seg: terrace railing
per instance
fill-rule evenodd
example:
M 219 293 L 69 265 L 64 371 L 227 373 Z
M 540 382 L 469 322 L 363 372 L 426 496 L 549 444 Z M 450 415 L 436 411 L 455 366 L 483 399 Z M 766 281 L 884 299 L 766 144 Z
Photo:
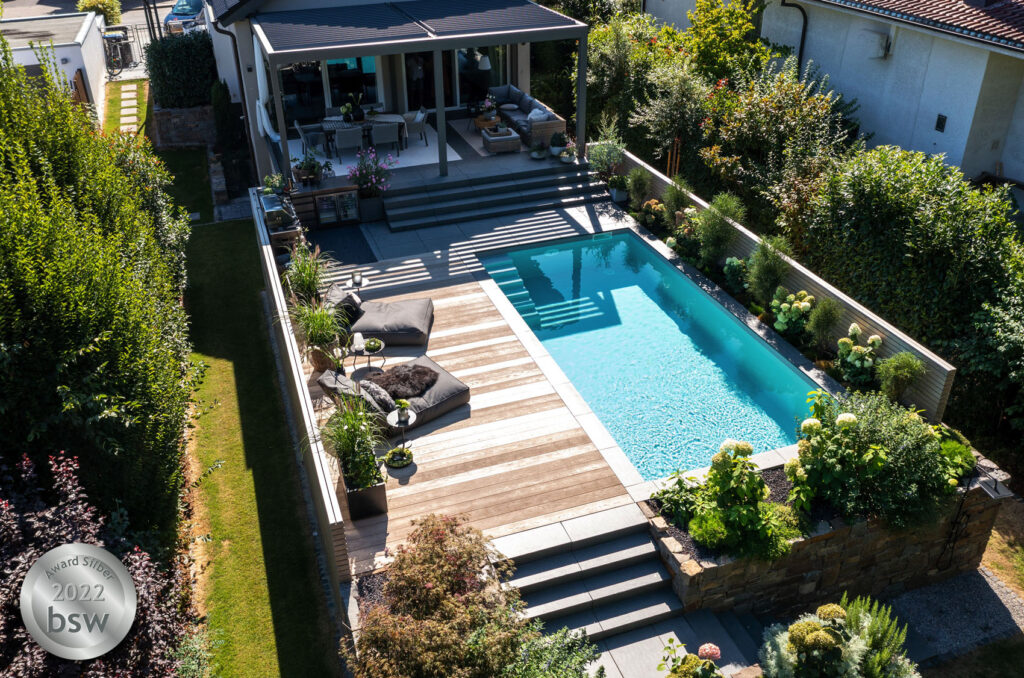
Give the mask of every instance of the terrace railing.
M 936 422 L 941 421 L 951 390 L 956 368 L 921 344 L 793 259 L 785 257 L 791 268 L 782 284 L 791 291 L 805 290 L 817 299 L 832 297 L 842 308 L 842 315 L 836 327 L 842 334 L 837 333 L 834 339 L 844 336 L 848 324 L 856 322 L 868 336 L 876 334 L 882 337 L 883 343 L 877 354 L 884 358 L 903 351 L 911 352 L 924 362 L 926 373 L 904 393 L 903 401 L 923 410 L 928 418 Z M 729 220 L 737 233 L 725 255 L 747 259 L 761 242 L 760 237 L 739 223 Z M 652 176 L 652 192 L 660 197 L 672 182 L 670 178 L 627 151 L 623 171 L 627 173 L 637 167 L 645 170 Z M 709 203 L 689 192 L 689 199 L 699 209 L 706 209 Z

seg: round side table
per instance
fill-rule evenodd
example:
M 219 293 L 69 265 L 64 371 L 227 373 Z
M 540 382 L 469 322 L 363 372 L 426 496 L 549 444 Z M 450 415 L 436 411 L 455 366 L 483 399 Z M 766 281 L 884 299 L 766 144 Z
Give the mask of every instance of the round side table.
M 393 428 L 399 428 L 401 435 L 402 447 L 408 449 L 405 437 L 405 430 L 413 425 L 417 418 L 416 413 L 411 410 L 408 411 L 408 419 L 404 421 L 399 421 L 398 416 L 400 410 L 396 409 L 388 413 L 386 420 L 389 425 Z
M 351 349 L 350 352 L 353 357 L 353 373 L 357 368 L 357 361 L 358 357 L 367 357 L 366 369 L 368 373 L 372 371 L 383 371 L 386 364 L 386 356 L 383 355 L 384 348 L 386 348 L 386 344 L 381 340 L 381 348 L 373 352 L 367 352 L 365 348 L 357 349 Z M 371 362 L 374 356 L 382 356 L 382 363 L 380 367 L 371 369 Z

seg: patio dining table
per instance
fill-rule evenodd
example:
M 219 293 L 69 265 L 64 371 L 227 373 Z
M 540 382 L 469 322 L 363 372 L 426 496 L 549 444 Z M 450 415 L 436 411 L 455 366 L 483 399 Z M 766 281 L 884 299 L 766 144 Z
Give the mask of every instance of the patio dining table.
M 401 114 L 389 113 L 377 113 L 371 120 L 369 115 L 365 120 L 357 122 L 346 121 L 342 116 L 327 116 L 322 119 L 322 130 L 333 138 L 334 132 L 339 129 L 347 129 L 358 126 L 362 127 L 364 136 L 369 138 L 374 123 L 385 123 L 398 124 L 403 147 L 408 147 L 408 133 L 405 122 L 405 118 Z

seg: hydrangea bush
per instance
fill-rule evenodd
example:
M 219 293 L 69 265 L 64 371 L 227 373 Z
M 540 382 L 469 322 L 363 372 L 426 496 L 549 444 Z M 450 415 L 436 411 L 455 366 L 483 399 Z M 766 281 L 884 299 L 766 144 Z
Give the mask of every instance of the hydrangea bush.
M 877 335 L 870 335 L 865 346 L 859 343 L 863 332 L 857 323 L 852 323 L 848 329 L 847 337 L 838 340 L 838 348 L 835 366 L 844 381 L 856 388 L 863 389 L 871 389 L 876 385 L 875 372 L 875 364 L 877 360 L 877 350 L 882 346 L 882 339 Z
M 774 328 L 788 338 L 802 339 L 815 299 L 805 291 L 801 290 L 794 294 L 788 292 L 787 288 L 779 286 L 770 307 L 775 317 Z

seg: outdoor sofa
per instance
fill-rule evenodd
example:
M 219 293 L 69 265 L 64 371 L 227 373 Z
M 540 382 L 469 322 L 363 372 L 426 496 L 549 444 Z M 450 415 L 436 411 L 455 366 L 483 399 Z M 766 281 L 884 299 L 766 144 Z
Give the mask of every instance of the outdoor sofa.
M 549 147 L 552 135 L 558 132 L 565 133 L 566 121 L 541 102 L 512 85 L 504 85 L 496 87 L 490 87 L 488 91 L 498 107 L 498 113 L 519 135 L 528 147 L 538 142 Z
M 343 314 L 351 334 L 360 333 L 365 337 L 375 337 L 381 339 L 387 346 L 410 345 L 422 345 L 427 343 L 434 316 L 433 301 L 428 298 L 415 299 L 386 302 L 364 301 L 354 292 L 338 285 L 334 285 L 329 289 L 324 298 L 325 304 Z
M 437 373 L 437 380 L 421 395 L 407 398 L 411 411 L 417 415 L 412 429 L 470 402 L 470 388 L 425 355 L 403 364 L 425 367 Z M 393 407 L 388 403 L 382 403 L 369 392 L 365 385 L 361 386 L 338 370 L 329 370 L 319 375 L 317 382 L 336 402 L 345 397 L 358 398 L 364 401 L 370 409 L 381 417 L 382 422 Z M 398 433 L 385 425 L 390 435 Z

